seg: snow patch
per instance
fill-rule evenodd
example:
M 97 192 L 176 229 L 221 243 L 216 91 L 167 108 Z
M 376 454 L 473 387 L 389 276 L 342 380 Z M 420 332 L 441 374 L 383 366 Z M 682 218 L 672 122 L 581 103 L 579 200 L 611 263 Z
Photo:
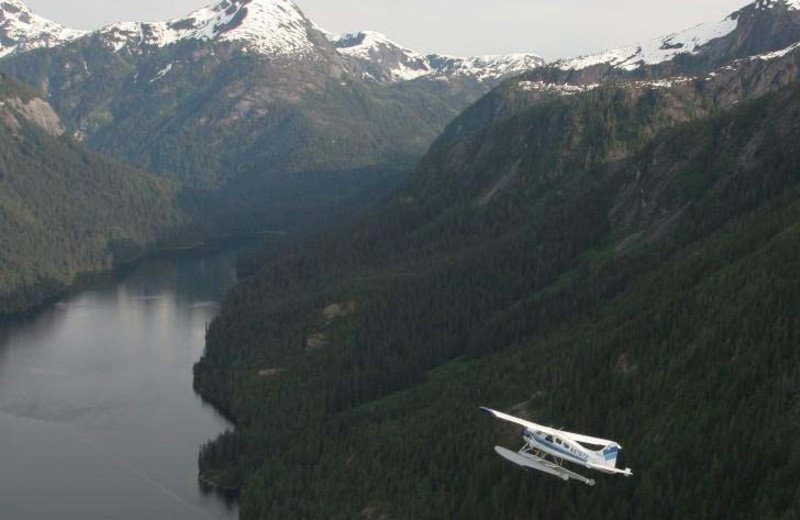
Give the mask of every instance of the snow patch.
M 757 0 L 755 4 L 756 9 L 761 10 L 767 10 L 772 9 L 776 6 L 782 4 L 790 10 L 800 10 L 800 0 Z
M 481 81 L 497 79 L 521 73 L 545 65 L 545 60 L 535 54 L 525 54 L 495 55 L 464 58 L 451 56 L 433 55 L 424 56 L 398 44 L 383 34 L 371 31 L 337 35 L 329 37 L 339 53 L 350 58 L 386 65 L 391 77 L 398 81 L 408 81 L 421 78 L 426 78 L 439 80 L 454 77 L 473 77 Z
M 628 46 L 603 52 L 599 54 L 563 60 L 556 63 L 557 67 L 563 70 L 579 70 L 601 64 L 607 64 L 613 67 L 628 71 L 636 70 L 644 65 L 653 65 L 671 60 L 680 54 L 697 54 L 703 46 L 714 40 L 725 36 L 733 32 L 738 27 L 738 22 L 731 16 L 719 22 L 702 24 L 681 32 L 654 39 L 644 44 Z
M 247 50 L 258 54 L 271 55 L 292 55 L 307 52 L 314 47 L 308 36 L 308 31 L 312 24 L 291 0 L 224 0 L 216 4 L 200 9 L 186 16 L 165 22 L 135 23 L 120 23 L 111 25 L 98 32 L 116 53 L 132 44 L 145 46 L 164 47 L 183 41 L 191 40 L 200 41 L 243 42 Z
M 771 60 L 780 58 L 785 56 L 797 49 L 800 48 L 800 41 L 784 49 L 776 51 L 769 53 L 758 55 L 750 57 L 750 60 Z M 800 0 L 797 1 L 800 3 Z
M 396 81 L 407 81 L 431 74 L 433 72 L 426 58 L 396 43 L 383 34 L 372 31 L 363 31 L 356 33 L 348 33 L 340 35 L 330 35 L 329 38 L 339 54 L 352 58 L 373 63 L 386 65 L 390 76 Z
M 591 91 L 596 89 L 602 85 L 598 83 L 582 85 L 578 85 L 558 83 L 550 83 L 542 81 L 521 81 L 516 84 L 518 89 L 524 92 L 534 92 L 554 94 L 562 96 L 571 96 Z M 694 81 L 694 78 L 684 77 L 675 77 L 675 78 L 656 80 L 642 80 L 621 82 L 613 85 L 623 88 L 648 89 L 668 89 L 689 82 Z
M 161 79 L 167 75 L 173 68 L 174 63 L 170 63 L 163 69 L 158 72 L 150 81 L 151 84 Z
M 451 57 L 443 58 L 444 62 L 437 71 L 438 75 L 449 77 L 461 77 L 470 76 L 482 81 L 498 79 L 520 74 L 545 65 L 545 60 L 539 56 L 532 54 L 518 53 L 506 55 L 493 55 L 463 58 L 455 58 Z
M 68 28 L 36 14 L 22 2 L 17 0 L 5 0 L 0 3 L 0 57 L 41 48 L 54 47 L 72 41 L 85 35 L 85 31 Z
M 565 96 L 570 96 L 593 90 L 599 87 L 599 84 L 577 85 L 550 83 L 542 81 L 520 81 L 517 85 L 518 89 L 525 92 L 539 92 L 552 93 Z

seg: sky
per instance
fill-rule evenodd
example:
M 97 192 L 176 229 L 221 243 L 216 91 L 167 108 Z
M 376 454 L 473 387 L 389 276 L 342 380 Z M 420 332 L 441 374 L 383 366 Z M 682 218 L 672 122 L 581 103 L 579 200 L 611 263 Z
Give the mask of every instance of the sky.
M 373 30 L 385 33 L 396 42 L 421 53 L 438 53 L 464 56 L 521 52 L 532 52 L 549 59 L 582 55 L 637 42 L 690 27 L 702 22 L 720 20 L 752 0 L 295 0 L 305 13 L 320 26 L 334 33 Z M 207 0 L 26 0 L 29 6 L 41 15 L 73 28 L 95 29 L 112 22 L 165 20 L 180 16 L 216 1 Z

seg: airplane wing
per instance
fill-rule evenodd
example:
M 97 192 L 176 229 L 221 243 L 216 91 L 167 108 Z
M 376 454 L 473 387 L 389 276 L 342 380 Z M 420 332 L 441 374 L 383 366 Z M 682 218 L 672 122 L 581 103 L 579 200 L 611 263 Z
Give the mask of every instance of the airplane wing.
M 524 420 L 490 408 L 481 407 L 481 410 L 494 416 L 499 419 L 537 430 L 543 433 L 548 433 L 552 435 L 560 435 L 571 439 L 576 442 L 582 442 L 588 444 L 595 444 L 604 447 L 609 446 L 613 444 L 620 448 L 623 447 L 615 442 L 607 439 L 600 439 L 596 437 L 591 437 L 577 433 L 566 432 Z
M 526 427 L 542 431 L 549 430 L 535 423 L 524 420 L 486 407 L 481 407 L 480 410 L 490 414 L 499 419 L 514 423 Z
M 480 407 L 481 410 L 490 414 L 499 419 L 514 423 L 526 427 L 554 435 L 566 436 L 576 442 L 596 445 L 604 448 L 610 445 L 615 445 L 621 449 L 620 445 L 614 441 L 563 431 L 551 428 L 515 417 L 508 414 L 485 407 Z
M 486 407 L 481 407 L 480 410 L 488 413 L 499 419 L 514 423 L 546 434 L 557 435 L 563 435 L 566 433 L 559 430 L 521 419 L 502 412 L 497 411 Z

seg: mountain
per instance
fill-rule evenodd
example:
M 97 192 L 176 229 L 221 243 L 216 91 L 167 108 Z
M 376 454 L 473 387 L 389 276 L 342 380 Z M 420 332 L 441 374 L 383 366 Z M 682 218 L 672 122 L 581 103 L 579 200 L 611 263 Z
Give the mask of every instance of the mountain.
M 364 68 L 363 77 L 382 82 L 407 81 L 421 78 L 431 80 L 441 80 L 445 81 L 469 78 L 481 82 L 496 82 L 503 79 L 544 65 L 545 61 L 541 57 L 531 54 L 517 54 L 463 58 L 433 54 L 424 56 L 394 43 L 385 35 L 371 31 L 363 31 L 358 33 L 329 36 L 338 53 L 353 60 L 352 68 L 357 71 L 360 66 Z
M 314 44 L 320 42 L 319 31 L 291 0 L 225 0 L 217 4 L 196 11 L 185 17 L 166 22 L 144 23 L 117 23 L 102 29 L 95 34 L 115 51 L 142 52 L 156 48 L 162 48 L 182 42 L 214 42 L 240 43 L 249 52 L 269 56 L 300 56 L 313 54 Z
M 795 279 L 800 203 L 800 52 L 781 35 L 793 33 L 793 5 L 757 3 L 740 10 L 742 22 L 774 27 L 772 43 L 764 33 L 699 46 L 699 52 L 627 70 L 605 63 L 587 71 L 545 67 L 503 82 L 449 124 L 414 170 L 384 202 L 343 231 L 285 255 L 266 254 L 262 269 L 232 292 L 207 334 L 207 352 L 195 368 L 196 390 L 236 419 L 237 429 L 202 449 L 200 463 L 204 481 L 242 490 L 242 518 L 553 518 L 796 517 L 800 460 L 795 455 L 800 431 L 796 304 L 800 291 Z M 493 454 L 492 445 L 519 446 L 518 433 L 481 418 L 476 408 L 487 405 L 550 424 L 622 441 L 624 463 L 635 470 L 632 480 L 605 478 L 591 490 L 515 470 Z M 774 442 L 763 443 L 764 431 L 776 432 Z
M 24 310 L 43 301 L 69 286 L 78 273 L 105 270 L 135 258 L 148 248 L 188 224 L 194 213 L 183 201 L 178 187 L 88 151 L 65 135 L 65 128 L 55 111 L 32 90 L 3 77 L 0 81 L 0 314 Z
M 29 51 L 40 48 L 48 48 L 65 44 L 84 35 L 85 31 L 70 29 L 35 14 L 23 2 L 16 0 L 4 0 L 0 6 L 0 57 Z
M 800 39 L 800 5 L 793 0 L 755 1 L 717 22 L 704 23 L 686 30 L 664 36 L 645 42 L 586 56 L 561 60 L 550 64 L 538 74 L 529 74 L 537 80 L 550 84 L 591 85 L 612 80 L 636 79 L 641 80 L 660 80 L 677 77 L 699 77 L 736 62 L 758 56 L 768 56 L 792 51 Z
M 159 175 L 196 187 L 224 190 L 245 203 L 307 205 L 351 195 L 378 182 L 387 184 L 415 163 L 450 119 L 503 79 L 544 62 L 533 54 L 462 59 L 439 56 L 420 56 L 375 33 L 336 37 L 318 28 L 291 0 L 223 1 L 169 22 L 115 24 L 49 48 L 16 53 L 0 62 L 1 70 L 42 91 L 64 120 L 69 132 L 92 148 Z M 330 185 L 348 188 L 331 192 Z

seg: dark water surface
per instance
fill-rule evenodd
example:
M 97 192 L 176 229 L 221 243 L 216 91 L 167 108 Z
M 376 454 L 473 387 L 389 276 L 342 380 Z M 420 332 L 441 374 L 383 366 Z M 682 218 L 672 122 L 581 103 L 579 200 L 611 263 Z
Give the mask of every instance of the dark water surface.
M 84 520 L 135 520 L 230 519 L 239 516 L 235 505 L 200 490 L 197 477 L 197 458 L 199 447 L 229 427 L 225 420 L 198 398 L 192 391 L 192 365 L 203 354 L 205 327 L 212 320 L 227 289 L 235 282 L 235 250 L 222 253 L 149 261 L 124 278 L 93 282 L 89 288 L 30 318 L 0 323 L 0 518 L 11 520 L 69 519 Z

